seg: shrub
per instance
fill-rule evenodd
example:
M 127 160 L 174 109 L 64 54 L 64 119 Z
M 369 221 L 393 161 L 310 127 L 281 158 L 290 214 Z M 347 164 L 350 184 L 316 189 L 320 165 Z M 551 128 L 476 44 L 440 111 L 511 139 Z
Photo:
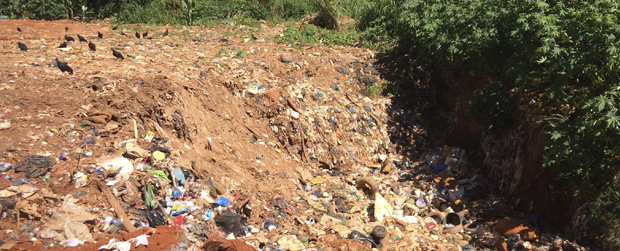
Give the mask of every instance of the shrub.
M 545 124 L 549 136 L 543 161 L 544 166 L 557 165 L 561 178 L 569 181 L 579 203 L 584 198 L 597 198 L 601 201 L 612 200 L 612 183 L 619 172 L 620 115 L 617 110 L 620 78 L 620 28 L 618 3 L 610 0 L 590 1 L 545 1 L 467 0 L 463 1 L 417 0 L 406 0 L 397 11 L 374 10 L 375 20 L 385 17 L 389 27 L 386 31 L 400 38 L 395 52 L 412 54 L 414 59 L 413 66 L 419 66 L 427 72 L 446 69 L 464 74 L 473 71 L 503 78 L 504 83 L 530 103 L 534 114 L 539 114 L 541 123 Z M 479 108 L 477 113 L 490 112 L 495 114 L 479 114 L 478 118 L 489 124 L 499 124 L 508 118 L 497 114 L 509 107 L 499 103 L 499 107 L 484 108 L 484 104 L 491 105 L 493 99 L 509 98 L 507 88 L 495 91 L 477 94 L 470 108 Z M 592 203 L 591 212 L 614 212 L 620 209 L 619 204 Z M 620 239 L 617 234 L 611 235 L 609 231 L 599 231 L 607 235 L 600 237 L 612 243 L 620 243 Z M 360 24 L 371 28 L 372 21 Z M 601 220 L 591 217 L 591 222 Z M 543 96 L 540 100 L 536 94 Z

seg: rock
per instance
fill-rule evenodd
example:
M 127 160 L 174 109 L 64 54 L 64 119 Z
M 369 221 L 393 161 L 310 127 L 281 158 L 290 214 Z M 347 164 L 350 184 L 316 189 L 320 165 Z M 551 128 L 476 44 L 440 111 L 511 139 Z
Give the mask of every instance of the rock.
M 281 62 L 285 63 L 289 63 L 293 61 L 293 59 L 291 58 L 284 57 L 280 57 Z
M 514 234 L 519 234 L 523 240 L 531 241 L 535 240 L 539 237 L 536 233 L 536 229 L 532 226 L 526 221 L 521 219 L 506 217 L 498 222 L 495 229 L 503 235 L 506 236 Z
M 1 122 L 0 125 L 0 130 L 9 129 L 11 126 L 11 122 L 9 121 L 5 121 L 7 122 Z
M 231 240 L 227 240 L 221 237 L 215 237 L 209 238 L 203 247 L 203 251 L 255 251 L 255 248 L 247 244 L 243 241 L 238 239 Z
M 358 83 L 362 83 L 366 85 L 367 86 L 371 86 L 375 84 L 376 84 L 377 81 L 376 78 L 375 78 L 371 76 L 361 76 L 356 78 Z
M 292 111 L 291 112 L 291 117 L 293 117 L 295 119 L 299 119 L 300 114 L 298 112 Z
M 343 67 L 335 67 L 336 71 L 344 75 L 346 75 L 350 74 L 350 73 L 347 68 Z
M 509 250 L 506 241 L 500 238 L 495 244 L 494 247 L 499 251 L 507 251 Z

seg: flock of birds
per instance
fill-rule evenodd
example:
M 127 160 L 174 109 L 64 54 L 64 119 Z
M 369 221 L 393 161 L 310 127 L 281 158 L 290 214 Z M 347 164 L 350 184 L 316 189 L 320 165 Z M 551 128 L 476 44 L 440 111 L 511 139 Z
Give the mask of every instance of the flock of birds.
M 66 72 L 73 74 L 73 69 L 69 66 L 68 66 L 67 62 L 59 61 L 57 56 L 55 60 L 57 66 L 63 73 Z M 96 51 L 96 45 L 91 41 L 86 40 L 82 35 L 76 34 L 80 42 L 88 42 L 88 46 L 91 51 Z M 68 42 L 75 42 L 74 38 L 65 34 L 64 37 L 66 41 L 60 44 L 59 48 L 66 48 Z M 123 60 L 124 56 L 113 48 L 111 48 L 113 56 L 119 59 Z M 148 31 L 146 31 L 142 34 L 136 31 L 135 35 L 139 40 L 148 36 Z M 22 51 L 28 51 L 28 47 L 24 43 L 18 42 L 18 48 Z M 103 34 L 97 30 L 97 35 L 99 39 L 103 39 Z M 168 35 L 168 28 L 162 35 L 163 38 Z M 17 32 L 22 32 L 21 28 L 17 27 Z M 69 28 L 65 26 L 65 32 L 68 32 Z M 111 29 L 113 30 L 117 30 L 118 26 L 116 26 Z M 120 34 L 125 36 L 127 35 L 123 32 Z

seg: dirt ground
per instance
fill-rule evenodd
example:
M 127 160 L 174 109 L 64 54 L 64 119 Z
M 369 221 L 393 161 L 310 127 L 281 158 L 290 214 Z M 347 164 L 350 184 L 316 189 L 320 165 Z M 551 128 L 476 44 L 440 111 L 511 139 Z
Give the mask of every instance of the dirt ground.
M 287 86 L 303 81 L 327 90 L 334 83 L 346 86 L 345 78 L 333 78 L 339 75 L 331 65 L 336 61 L 370 60 L 373 53 L 357 48 L 334 48 L 305 46 L 300 50 L 273 43 L 273 37 L 281 33 L 283 27 L 263 24 L 260 29 L 241 26 L 195 27 L 183 28 L 124 25 L 115 30 L 107 23 L 83 23 L 64 21 L 0 20 L 1 53 L 0 74 L 0 120 L 11 121 L 10 128 L 0 131 L 0 151 L 3 162 L 16 163 L 32 155 L 47 155 L 57 159 L 63 153 L 67 161 L 56 161 L 54 178 L 47 182 L 35 179 L 36 187 L 46 189 L 60 197 L 82 190 L 88 195 L 80 198 L 78 203 L 90 209 L 110 208 L 105 198 L 93 183 L 75 189 L 69 177 L 78 171 L 86 172 L 102 155 L 122 154 L 119 142 L 134 137 L 132 119 L 138 119 L 138 133 L 142 138 L 149 131 L 160 133 L 158 123 L 172 140 L 170 147 L 180 152 L 186 165 L 193 161 L 203 175 L 241 193 L 240 200 L 254 189 L 258 199 L 291 198 L 298 185 L 289 178 L 296 176 L 294 167 L 301 164 L 285 154 L 270 129 L 269 113 L 286 105 Z M 246 84 L 262 86 L 270 91 L 259 100 L 242 98 Z M 38 205 L 37 212 L 41 215 L 58 204 L 48 198 L 29 199 L 30 205 Z M 80 126 L 87 116 L 103 112 L 112 116 L 103 123 L 89 121 L 86 130 Z M 177 110 L 182 114 L 188 131 L 176 128 L 171 118 Z M 56 66 L 49 66 L 57 58 L 73 68 L 74 74 L 62 73 Z M 17 229 L 17 218 L 9 216 L 2 218 L 2 229 Z M 108 137 L 95 136 L 90 126 L 104 132 L 111 123 L 115 129 Z M 78 41 L 77 33 L 96 44 L 97 51 L 89 51 L 87 44 Z M 67 34 L 78 42 L 68 42 L 68 49 L 58 49 Z M 95 137 L 98 142 L 93 145 L 79 144 L 86 137 Z M 114 48 L 125 56 L 124 60 L 116 60 L 109 48 Z M 225 56 L 241 49 L 248 55 L 242 58 Z M 139 39 L 134 36 L 135 30 L 150 32 L 147 38 Z M 23 213 L 18 225 L 23 226 L 28 218 L 40 219 Z M 17 47 L 17 41 L 26 44 L 30 50 L 22 53 Z M 295 63 L 282 63 L 280 57 L 295 58 Z M 349 84 L 347 88 L 356 93 L 361 87 Z M 78 151 L 93 153 L 91 157 L 82 157 Z M 24 173 L 15 173 L 13 180 L 21 179 Z M 250 38 L 251 31 L 259 37 L 256 42 Z M 169 29 L 170 36 L 160 37 L 165 29 Z M 1 234 L 0 240 L 8 240 L 8 234 Z M 97 39 L 97 30 L 103 34 L 103 39 Z M 8 183 L 0 182 L 0 189 L 6 188 Z M 210 139 L 212 145 L 211 150 L 206 149 Z M 257 137 L 261 144 L 251 143 Z

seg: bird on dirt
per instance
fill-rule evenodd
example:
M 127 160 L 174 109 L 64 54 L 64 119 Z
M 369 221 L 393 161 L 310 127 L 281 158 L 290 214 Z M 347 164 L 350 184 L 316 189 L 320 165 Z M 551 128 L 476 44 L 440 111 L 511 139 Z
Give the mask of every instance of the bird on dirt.
M 86 39 L 78 34 L 77 35 L 77 36 L 80 42 L 88 42 Z
M 253 32 L 251 35 L 251 36 L 253 40 L 257 40 L 258 38 L 258 36 L 257 38 Z
M 123 55 L 121 53 L 117 51 L 113 48 L 110 49 L 113 51 L 113 55 L 117 58 L 122 59 L 124 59 Z
M 122 31 L 121 34 L 123 36 L 127 36 L 127 34 Z
M 26 45 L 20 42 L 18 42 L 18 46 L 21 51 L 28 51 L 28 49 Z
M 65 31 L 67 32 L 69 28 L 67 27 L 65 27 Z
M 22 32 L 21 28 L 17 27 L 17 31 L 20 32 Z
M 103 39 L 103 34 L 98 31 L 97 30 L 98 36 L 99 39 Z
M 117 30 L 118 26 L 116 26 L 111 29 L 113 30 Z
M 144 38 L 146 38 L 148 35 L 148 31 L 145 31 L 142 36 Z
M 135 34 L 135 35 L 139 40 L 141 37 L 140 33 L 136 31 Z
M 168 29 L 166 29 L 166 30 L 162 35 L 162 37 L 164 37 L 168 35 L 169 33 L 168 34 Z
M 73 74 L 73 70 L 72 68 L 68 66 L 67 62 L 59 61 L 57 57 L 56 59 L 56 63 L 58 67 L 63 73 L 66 72 L 70 72 L 68 73 Z
M 63 44 L 62 42 L 58 48 L 66 48 L 67 46 L 67 42 L 63 42 Z
M 70 37 L 72 36 L 65 35 L 65 39 L 68 41 L 66 42 L 75 41 L 74 38 Z
M 92 44 L 92 40 L 91 42 L 90 40 L 88 45 L 91 51 L 96 51 L 96 46 L 93 42 Z

